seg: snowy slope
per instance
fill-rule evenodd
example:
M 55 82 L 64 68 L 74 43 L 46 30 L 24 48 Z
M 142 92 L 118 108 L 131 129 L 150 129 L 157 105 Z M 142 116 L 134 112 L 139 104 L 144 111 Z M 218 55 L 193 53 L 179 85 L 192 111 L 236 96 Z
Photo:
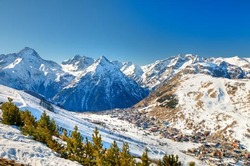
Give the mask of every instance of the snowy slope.
M 250 64 L 247 58 L 242 58 L 235 56 L 236 57 L 224 58 L 219 57 L 217 58 L 203 58 L 196 55 L 187 54 L 185 55 L 179 55 L 175 56 L 162 60 L 157 60 L 156 62 L 143 66 L 139 66 L 131 62 L 127 62 L 123 63 L 116 61 L 111 62 L 118 67 L 124 74 L 133 79 L 139 84 L 143 87 L 146 87 L 150 89 L 153 89 L 163 82 L 167 80 L 172 77 L 179 72 L 185 69 L 193 70 L 193 73 L 201 73 L 214 76 L 214 77 L 237 78 L 250 78 Z
M 133 62 L 124 62 L 120 68 L 120 69 L 124 74 L 130 78 L 131 78 L 141 85 L 141 86 L 145 86 L 144 85 L 141 81 L 142 81 L 141 78 L 143 74 L 143 71 L 141 67 L 137 65 L 132 63 Z
M 244 78 L 250 78 L 249 76 L 250 68 L 250 64 L 248 60 L 243 58 L 236 57 L 224 58 L 203 58 L 196 55 L 187 54 L 185 55 L 180 55 L 168 58 L 164 60 L 159 60 L 151 64 L 141 67 L 143 73 L 141 77 L 140 83 L 146 87 L 153 88 L 158 86 L 162 82 L 167 80 L 176 74 L 184 70 L 188 69 L 194 73 L 201 73 L 209 75 L 216 77 L 231 78 L 235 79 L 235 78 L 239 79 Z
M 196 163 L 200 163 L 197 160 L 180 152 L 180 150 L 185 150 L 188 148 L 197 147 L 199 144 L 187 143 L 179 143 L 168 139 L 160 138 L 156 136 L 149 134 L 148 136 L 144 136 L 146 131 L 139 129 L 132 124 L 122 120 L 120 120 L 109 115 L 102 115 L 87 113 L 77 113 L 69 112 L 54 106 L 55 112 L 51 112 L 45 109 L 39 105 L 40 100 L 22 91 L 20 91 L 0 85 L 0 101 L 6 101 L 8 97 L 12 97 L 17 105 L 23 110 L 27 109 L 30 110 L 35 117 L 39 118 L 44 110 L 50 117 L 54 118 L 56 122 L 59 126 L 64 128 L 68 130 L 68 131 L 72 131 L 75 125 L 77 125 L 80 132 L 81 132 L 82 136 L 91 138 L 93 129 L 97 126 L 102 136 L 104 147 L 108 147 L 115 139 L 117 142 L 120 148 L 124 142 L 128 142 L 130 147 L 131 153 L 137 155 L 141 155 L 145 149 L 146 146 L 149 150 L 150 157 L 157 159 L 162 157 L 164 153 L 170 154 L 174 153 L 179 155 L 181 160 L 186 164 L 190 161 L 196 161 Z M 105 127 L 95 124 L 96 121 L 106 123 Z M 4 149 L 0 156 L 7 157 L 6 153 L 7 149 Z M 168 145 L 163 146 L 159 146 L 159 141 Z M 15 147 L 10 147 L 16 149 L 18 152 L 19 146 Z M 22 144 L 22 142 L 16 141 L 18 145 Z M 7 128 L 3 130 L 8 130 Z
M 19 130 L 14 128 L 10 126 L 4 125 L 0 123 L 0 157 L 6 158 L 12 160 L 14 160 L 21 163 L 28 164 L 34 166 L 46 166 L 44 165 L 57 166 L 59 165 L 64 166 L 75 166 L 80 165 L 80 164 L 61 158 L 55 153 L 45 145 L 36 141 L 33 140 L 21 134 Z
M 45 60 L 40 57 L 36 51 L 27 47 L 17 53 L 4 55 L 0 55 L 0 84 L 6 85 L 16 89 L 33 91 L 34 92 L 42 95 L 47 99 L 58 104 L 67 109 L 73 111 L 88 111 L 105 110 L 115 108 L 121 108 L 130 107 L 145 97 L 149 92 L 138 85 L 133 79 L 129 78 L 104 57 L 101 57 L 94 62 L 94 59 L 78 55 L 64 62 L 60 65 L 54 62 Z
M 250 149 L 250 139 L 245 136 L 248 131 L 250 124 L 250 111 L 249 113 L 250 104 L 249 100 L 250 94 L 250 80 L 231 80 L 220 78 L 216 79 L 209 76 L 204 75 L 200 75 L 190 76 L 185 76 L 185 77 L 182 79 L 186 79 L 185 83 L 181 84 L 176 93 L 180 102 L 179 101 L 179 105 L 184 113 L 185 119 L 192 120 L 194 124 L 198 124 L 203 120 L 205 120 L 203 130 L 210 130 L 213 132 L 217 132 L 229 126 L 235 122 L 236 124 L 228 128 L 227 131 L 231 130 L 234 133 L 231 135 L 227 132 L 224 133 L 229 137 L 234 138 L 239 140 Z M 177 123 L 178 128 L 182 128 L 184 126 L 180 126 L 179 127 Z M 198 97 L 194 101 L 193 97 Z M 194 112 L 190 112 L 189 110 L 194 110 Z M 198 93 L 195 95 L 194 93 Z
M 9 54 L 0 56 L 0 83 L 18 89 L 34 91 L 34 92 L 39 93 L 49 98 L 53 96 L 66 84 L 73 79 L 73 77 L 64 72 L 61 68 L 61 66 L 54 62 L 42 59 L 35 50 L 30 48 L 26 47 L 18 53 Z
M 64 61 L 63 61 L 61 65 L 64 71 L 72 74 L 75 75 L 82 71 L 94 63 L 94 59 L 88 57 L 77 55 L 75 56 L 71 59 Z
M 250 58 L 242 58 L 248 62 L 250 62 Z
M 250 114 L 249 110 L 250 106 L 250 80 L 246 79 L 239 80 L 222 78 L 216 78 L 208 75 L 200 74 L 186 74 L 180 73 L 161 86 L 152 94 L 148 98 L 141 102 L 145 104 L 145 109 L 150 112 L 150 116 L 156 116 L 167 121 L 174 127 L 187 134 L 194 134 L 197 132 L 211 131 L 214 135 L 218 134 L 222 135 L 229 140 L 240 140 L 242 144 L 246 146 L 249 151 L 250 149 L 250 140 L 248 136 L 250 131 Z M 175 100 L 172 99 L 177 99 L 177 104 L 172 108 L 169 107 L 168 103 Z M 162 111 L 160 115 L 159 114 L 160 109 Z
M 198 62 L 203 61 L 204 60 L 196 55 L 187 54 L 185 55 L 180 55 L 171 57 L 164 60 L 159 60 L 151 64 L 144 66 L 142 66 L 143 74 L 141 78 L 144 85 L 150 88 L 154 88 L 155 87 L 164 81 L 168 79 L 178 72 L 183 69 L 187 66 Z
M 163 82 L 168 80 L 180 72 L 185 71 L 188 73 L 198 74 L 200 73 L 217 77 L 236 79 L 250 78 L 250 63 L 247 59 L 237 57 L 225 58 L 204 58 L 190 54 L 174 56 L 163 60 L 159 60 L 151 64 L 144 66 L 139 66 L 130 62 L 126 62 L 122 63 L 118 61 L 111 62 L 104 57 L 95 60 L 91 58 L 77 55 L 59 65 L 55 62 L 42 59 L 36 51 L 27 47 L 17 53 L 4 55 L 0 55 L 0 84 L 6 85 L 16 89 L 33 91 L 42 95 L 47 99 L 67 109 L 74 111 L 89 111 L 104 110 L 116 108 L 125 108 L 133 105 L 144 98 L 148 93 L 147 89 L 153 90 Z
M 235 57 L 225 58 L 219 58 L 226 62 L 233 65 L 241 67 L 242 69 L 248 72 L 250 71 L 250 64 L 248 60 L 244 58 L 241 58 L 237 56 L 233 56 Z
M 141 100 L 148 95 L 148 91 L 142 88 L 133 80 L 129 78 L 124 74 L 106 58 L 103 56 L 98 59 L 92 64 L 75 77 L 68 86 L 65 87 L 52 99 L 56 102 L 62 105 L 66 109 L 80 112 L 85 111 L 92 111 L 105 110 L 117 108 L 126 108 L 131 106 L 135 104 Z

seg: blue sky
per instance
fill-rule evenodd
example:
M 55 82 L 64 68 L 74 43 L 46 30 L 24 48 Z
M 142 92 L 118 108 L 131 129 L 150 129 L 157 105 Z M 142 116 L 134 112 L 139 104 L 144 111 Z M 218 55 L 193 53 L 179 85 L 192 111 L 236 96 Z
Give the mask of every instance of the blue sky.
M 250 57 L 250 12 L 249 10 L 250 2 L 242 0 L 235 1 L 205 0 L 194 1 L 178 0 L 174 1 L 170 0 L 0 0 L 0 54 L 5 53 L 17 52 L 26 46 L 33 48 L 45 59 L 53 60 L 59 62 L 72 57 L 77 54 L 97 58 L 102 55 L 106 56 L 109 60 L 131 61 L 137 64 L 142 65 L 147 64 L 159 59 L 164 59 L 171 56 L 188 53 L 197 54 L 204 57 L 217 56 L 227 57 L 237 55 L 241 57 Z

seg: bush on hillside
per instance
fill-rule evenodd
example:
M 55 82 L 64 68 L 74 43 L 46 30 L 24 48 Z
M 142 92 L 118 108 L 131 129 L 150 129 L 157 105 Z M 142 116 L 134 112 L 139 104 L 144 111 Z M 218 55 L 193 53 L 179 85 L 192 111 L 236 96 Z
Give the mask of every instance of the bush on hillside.
M 2 104 L 2 114 L 3 112 L 2 116 L 3 120 L 2 118 L 2 123 L 9 125 L 14 125 L 19 126 L 23 125 L 20 114 L 19 108 L 13 103 L 12 104 L 13 99 L 9 98 L 8 99 L 9 101 Z

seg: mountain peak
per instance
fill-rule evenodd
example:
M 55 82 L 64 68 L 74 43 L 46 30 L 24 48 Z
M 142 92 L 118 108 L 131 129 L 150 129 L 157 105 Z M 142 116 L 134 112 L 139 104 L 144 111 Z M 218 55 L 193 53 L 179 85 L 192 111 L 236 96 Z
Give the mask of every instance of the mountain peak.
M 112 66 L 116 67 L 104 56 L 102 56 L 96 60 L 95 63 L 95 64 L 99 66 L 99 65 L 103 67 Z
M 84 64 L 88 62 L 93 63 L 94 60 L 93 59 L 89 57 L 83 56 L 77 54 L 77 56 L 76 54 L 73 58 L 66 60 L 62 62 L 63 65 L 68 64 L 73 64 L 80 63 L 78 64 L 84 63 Z
M 84 58 L 86 56 L 81 56 L 78 54 L 76 55 L 71 59 L 75 59 L 75 60 Z
M 103 63 L 111 63 L 106 57 L 102 55 L 101 57 L 97 59 L 98 62 Z
M 62 62 L 62 66 L 64 70 L 69 72 L 82 71 L 86 69 L 88 67 L 94 63 L 94 59 L 84 56 L 76 55 L 72 58 Z
M 32 57 L 32 56 L 40 59 L 41 58 L 35 50 L 29 47 L 25 47 L 20 51 L 19 50 L 18 55 L 24 58 L 27 57 Z

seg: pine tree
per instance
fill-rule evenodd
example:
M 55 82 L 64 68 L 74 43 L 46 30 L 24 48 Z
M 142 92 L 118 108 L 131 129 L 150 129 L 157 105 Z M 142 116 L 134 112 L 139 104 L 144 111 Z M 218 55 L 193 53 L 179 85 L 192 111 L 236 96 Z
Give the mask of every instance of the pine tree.
M 180 158 L 176 155 L 177 156 L 171 155 L 167 155 L 165 154 L 162 161 L 162 165 L 165 166 L 181 166 L 181 162 L 177 160 Z
M 97 126 L 93 132 L 94 132 L 92 135 L 93 146 L 94 150 L 100 151 L 102 148 L 103 147 L 101 135 L 100 136 L 98 129 L 97 128 Z
M 20 126 L 22 125 L 22 120 L 21 120 L 19 108 L 14 104 L 12 103 L 12 99 L 10 98 L 8 98 L 9 101 L 2 104 L 2 119 L 3 117 L 2 123 L 9 125 L 13 125 Z
M 63 131 L 63 134 L 61 138 L 63 141 L 67 141 L 68 137 L 67 134 L 67 130 L 65 128 Z
M 56 136 L 60 135 L 59 134 L 57 131 L 57 129 L 54 119 L 50 120 L 50 118 L 44 111 L 37 123 L 36 132 L 34 135 L 36 140 L 41 142 L 46 143 L 49 138 L 51 140 L 53 135 Z
M 35 117 L 27 110 L 23 111 L 20 111 L 20 115 L 23 125 L 23 127 L 21 127 L 22 131 L 23 134 L 28 135 L 32 135 L 34 134 L 37 123 L 36 124 Z
M 107 151 L 105 160 L 107 165 L 118 166 L 122 165 L 120 163 L 120 153 L 119 148 L 115 140 L 111 145 L 109 149 Z
M 95 128 L 93 135 L 92 133 L 93 149 L 93 163 L 98 166 L 102 166 L 102 165 L 104 158 L 104 154 L 106 150 L 104 149 L 103 148 L 102 139 L 97 128 Z
M 131 155 L 129 151 L 129 147 L 128 143 L 124 143 L 122 149 L 120 156 L 120 165 L 123 166 L 134 166 L 135 164 L 135 163 L 132 156 Z
M 69 154 L 69 158 L 77 161 L 81 163 L 83 162 L 83 157 L 84 151 L 83 147 L 82 140 L 83 139 L 80 133 L 79 131 L 78 133 L 78 128 L 76 125 L 74 128 L 74 131 L 71 132 L 71 137 L 67 138 L 67 150 Z
M 59 144 L 56 140 L 51 139 L 47 139 L 46 141 L 46 145 L 51 149 L 59 153 L 62 153 L 62 150 L 65 148 L 63 146 Z
M 49 128 L 51 132 L 52 135 L 55 136 L 59 137 L 59 132 L 58 134 L 57 126 L 54 119 L 52 118 L 50 122 Z
M 94 165 L 94 161 L 93 148 L 93 144 L 92 146 L 91 141 L 90 143 L 87 137 L 86 138 L 86 143 L 84 147 L 85 151 L 84 157 L 85 159 L 83 165 L 90 166 Z
M 148 150 L 146 147 L 144 154 L 143 152 L 142 159 L 141 157 L 142 162 L 141 166 L 149 166 L 150 165 L 150 161 L 148 155 Z
M 74 128 L 74 131 L 71 132 L 71 137 L 67 139 L 67 149 L 72 153 L 77 154 L 81 152 L 79 151 L 83 149 L 82 141 L 82 137 L 80 133 L 79 131 L 78 133 L 78 128 L 76 125 Z

